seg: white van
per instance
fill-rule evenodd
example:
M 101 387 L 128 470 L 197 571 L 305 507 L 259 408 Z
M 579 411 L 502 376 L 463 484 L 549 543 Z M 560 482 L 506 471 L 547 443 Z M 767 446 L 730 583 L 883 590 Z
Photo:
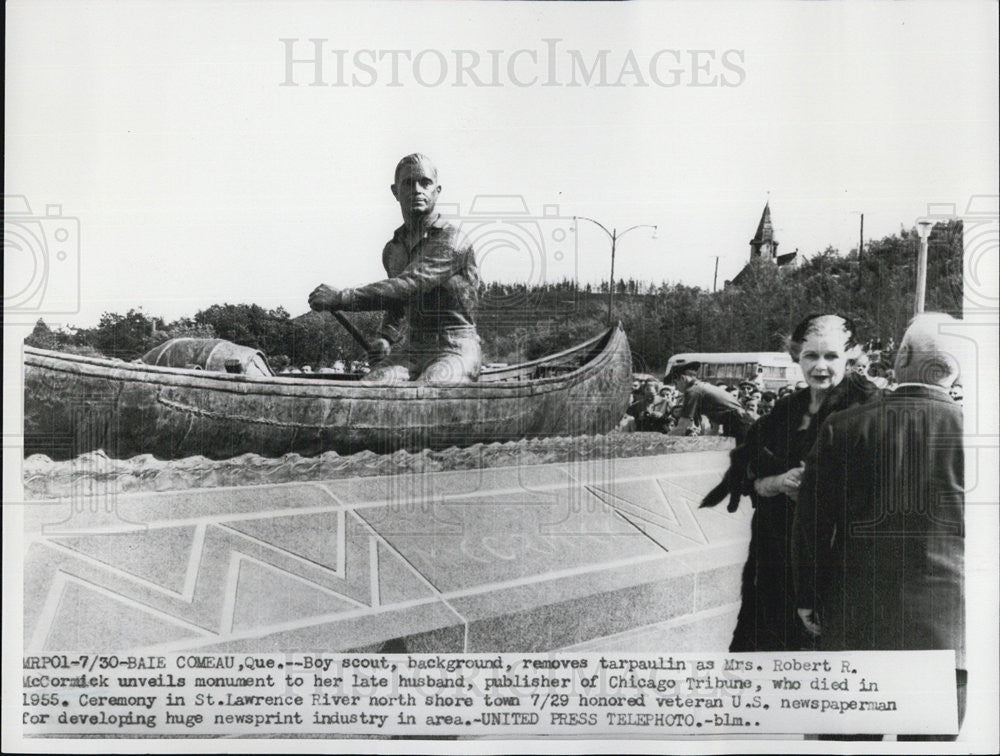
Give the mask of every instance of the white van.
M 721 383 L 734 384 L 747 380 L 755 380 L 759 375 L 762 379 L 765 389 L 775 391 L 784 386 L 805 380 L 801 370 L 786 352 L 744 352 L 740 353 L 683 353 L 672 356 L 667 363 L 665 373 L 669 373 L 675 365 L 690 362 L 702 363 L 698 370 L 698 379 L 715 384 Z

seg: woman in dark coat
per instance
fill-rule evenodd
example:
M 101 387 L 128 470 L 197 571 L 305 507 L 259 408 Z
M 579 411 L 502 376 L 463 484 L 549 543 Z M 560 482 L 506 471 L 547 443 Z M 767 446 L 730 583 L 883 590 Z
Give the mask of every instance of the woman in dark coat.
M 778 401 L 771 412 L 752 425 L 745 444 L 733 452 L 728 486 L 749 494 L 755 508 L 752 520 L 749 553 L 742 577 L 742 603 L 729 651 L 734 652 L 771 651 L 792 651 L 812 648 L 813 640 L 797 615 L 791 564 L 791 545 L 793 514 L 805 456 L 813 444 L 822 421 L 833 412 L 868 401 L 879 390 L 865 378 L 847 369 L 848 362 L 860 353 L 851 321 L 836 315 L 811 315 L 798 324 L 790 339 L 789 352 L 801 368 L 808 386 Z

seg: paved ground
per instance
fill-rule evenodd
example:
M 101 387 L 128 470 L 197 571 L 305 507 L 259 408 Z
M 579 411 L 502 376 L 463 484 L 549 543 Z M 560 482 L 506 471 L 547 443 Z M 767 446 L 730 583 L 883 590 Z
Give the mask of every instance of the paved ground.
M 28 653 L 64 651 L 255 651 L 376 650 L 391 641 L 390 650 L 415 652 L 588 650 L 725 649 L 733 623 L 748 535 L 749 505 L 730 515 L 723 508 L 697 510 L 699 497 L 718 481 L 726 464 L 726 452 L 712 451 L 637 458 L 182 491 L 81 496 L 34 502 L 26 509 L 25 642 Z

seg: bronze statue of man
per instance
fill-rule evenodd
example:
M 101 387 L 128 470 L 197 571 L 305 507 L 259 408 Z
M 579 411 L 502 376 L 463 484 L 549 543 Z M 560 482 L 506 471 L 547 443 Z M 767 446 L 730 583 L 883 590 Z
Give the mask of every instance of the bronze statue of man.
M 383 264 L 389 278 L 360 287 L 338 290 L 321 283 L 309 296 L 310 307 L 317 311 L 385 311 L 381 330 L 369 356 L 373 366 L 363 380 L 389 382 L 418 380 L 426 382 L 451 383 L 477 380 L 482 362 L 481 343 L 474 324 L 478 300 L 479 275 L 472 246 L 455 226 L 441 219 L 435 208 L 441 190 L 437 170 L 427 157 L 416 152 L 399 160 L 391 190 L 401 209 L 403 222 L 383 249 Z

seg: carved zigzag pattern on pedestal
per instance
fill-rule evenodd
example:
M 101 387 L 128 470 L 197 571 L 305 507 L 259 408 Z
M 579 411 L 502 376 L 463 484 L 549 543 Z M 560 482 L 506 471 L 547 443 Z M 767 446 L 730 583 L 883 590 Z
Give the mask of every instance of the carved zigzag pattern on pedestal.
M 198 524 L 186 529 L 189 544 L 186 557 L 173 553 L 175 568 L 160 575 L 136 559 L 135 550 L 144 546 L 141 534 L 135 543 L 125 543 L 113 536 L 97 535 L 39 539 L 32 550 L 37 587 L 46 592 L 39 609 L 25 615 L 34 627 L 25 627 L 28 651 L 43 649 L 55 623 L 74 621 L 71 617 L 59 617 L 66 608 L 65 593 L 68 586 L 84 587 L 139 612 L 198 635 L 225 635 L 252 625 L 264 625 L 310 614 L 323 615 L 366 608 L 379 603 L 378 580 L 370 573 L 378 564 L 375 541 L 350 514 L 351 528 L 341 510 L 329 559 L 307 558 L 238 530 L 244 524 Z M 110 638 L 122 629 L 108 628 Z M 148 554 L 155 563 L 163 555 Z M 293 517 L 279 518 L 286 525 Z
M 609 483 L 601 485 L 586 485 L 587 489 L 648 536 L 669 551 L 708 544 L 712 540 L 695 514 L 697 499 L 695 493 L 668 480 L 648 478 L 618 483 Z

